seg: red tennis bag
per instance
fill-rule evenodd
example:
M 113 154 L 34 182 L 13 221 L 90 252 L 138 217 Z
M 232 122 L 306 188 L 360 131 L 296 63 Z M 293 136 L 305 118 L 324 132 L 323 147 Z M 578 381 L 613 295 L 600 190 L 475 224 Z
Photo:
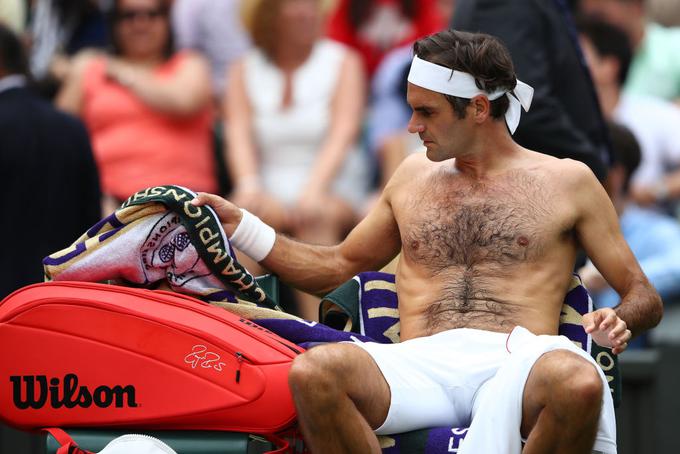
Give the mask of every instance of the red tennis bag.
M 288 427 L 295 420 L 295 412 L 287 381 L 291 360 L 302 351 L 299 347 L 249 321 L 190 297 L 174 293 L 81 282 L 52 282 L 25 287 L 6 298 L 0 305 L 0 419 L 7 424 L 25 429 L 53 426 L 66 427 L 132 427 L 146 429 L 226 430 L 259 433 L 274 433 Z

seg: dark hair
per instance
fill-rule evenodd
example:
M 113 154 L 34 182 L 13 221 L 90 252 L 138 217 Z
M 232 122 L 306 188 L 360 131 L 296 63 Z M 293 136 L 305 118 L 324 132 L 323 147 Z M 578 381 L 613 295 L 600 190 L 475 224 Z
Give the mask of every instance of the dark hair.
M 122 50 L 116 34 L 115 29 L 119 21 L 120 14 L 120 10 L 119 6 L 120 0 L 114 0 L 112 7 L 108 10 L 107 19 L 108 34 L 110 37 L 111 46 L 109 51 L 114 55 L 121 55 Z M 167 60 L 174 54 L 175 49 L 174 34 L 170 17 L 170 5 L 168 0 L 157 0 L 160 9 L 165 15 L 168 26 L 168 38 L 165 46 L 162 53 Z
M 9 74 L 13 74 L 28 75 L 28 68 L 26 54 L 20 40 L 16 34 L 0 22 L 0 69 Z
M 349 0 L 349 22 L 353 29 L 357 30 L 369 19 L 377 1 L 373 0 Z M 416 15 L 416 1 L 412 0 L 397 0 L 401 11 L 408 19 L 414 19 Z
M 513 90 L 516 85 L 516 76 L 509 52 L 499 39 L 486 34 L 464 32 L 452 30 L 446 30 L 416 41 L 413 47 L 415 55 L 422 59 L 454 70 L 468 73 L 475 77 L 477 88 L 491 92 L 500 89 Z M 509 100 L 505 95 L 491 102 L 491 117 L 498 120 L 504 116 L 509 106 Z M 471 100 L 444 94 L 459 118 L 465 118 L 465 109 Z
M 598 54 L 602 57 L 613 57 L 619 62 L 619 70 L 617 78 L 621 86 L 624 84 L 626 79 L 633 55 L 632 47 L 628 36 L 622 29 L 595 16 L 580 16 L 577 21 L 577 26 L 581 34 L 590 41 Z
M 613 159 L 612 166 L 619 164 L 624 168 L 625 176 L 623 190 L 628 193 L 630 181 L 632 175 L 638 167 L 641 161 L 641 150 L 638 141 L 632 132 L 626 127 L 617 123 L 609 122 L 607 126 L 612 146 L 612 157 Z

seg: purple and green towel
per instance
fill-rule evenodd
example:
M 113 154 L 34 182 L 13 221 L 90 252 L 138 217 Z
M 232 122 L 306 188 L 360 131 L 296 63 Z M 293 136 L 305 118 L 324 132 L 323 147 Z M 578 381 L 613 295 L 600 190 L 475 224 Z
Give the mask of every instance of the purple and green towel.
M 108 281 L 115 284 L 150 287 L 164 283 L 176 291 L 211 300 L 234 302 L 241 299 L 263 307 L 278 309 L 276 305 L 256 283 L 252 275 L 240 265 L 214 211 L 209 206 L 195 207 L 189 203 L 197 194 L 182 187 L 169 185 L 148 188 L 133 195 L 112 214 L 104 218 L 82 235 L 70 246 L 45 258 L 43 262 L 46 280 L 75 280 L 95 282 Z

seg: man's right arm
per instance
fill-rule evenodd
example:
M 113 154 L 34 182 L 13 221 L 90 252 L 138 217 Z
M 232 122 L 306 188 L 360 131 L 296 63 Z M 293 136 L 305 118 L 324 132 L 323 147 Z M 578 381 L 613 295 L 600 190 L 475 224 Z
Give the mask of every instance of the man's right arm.
M 663 310 L 661 299 L 645 275 L 622 235 L 615 210 L 604 189 L 591 172 L 583 164 L 565 161 L 563 175 L 571 183 L 569 192 L 579 209 L 576 231 L 579 241 L 594 264 L 610 286 L 615 289 L 621 298 L 621 303 L 614 308 L 615 315 L 626 324 L 621 327 L 612 329 L 612 320 L 601 322 L 606 327 L 592 328 L 606 333 L 611 330 L 609 339 L 623 341 L 624 345 L 614 342 L 615 354 L 624 349 L 627 339 L 623 339 L 623 333 L 627 328 L 634 336 L 657 325 L 661 318 Z M 599 315 L 593 323 L 598 326 Z M 602 343 L 596 339 L 600 345 L 609 346 Z M 599 313 L 606 310 L 600 310 L 593 313 Z
M 281 234 L 277 234 L 273 247 L 260 263 L 287 283 L 306 292 L 322 295 L 332 290 L 359 272 L 379 269 L 388 263 L 399 252 L 401 245 L 398 227 L 386 191 L 366 218 L 359 223 L 341 244 L 333 246 L 319 246 L 296 241 Z M 237 206 L 216 195 L 200 193 L 193 204 L 200 205 L 210 205 L 216 212 L 227 235 L 231 237 L 242 219 L 242 212 Z

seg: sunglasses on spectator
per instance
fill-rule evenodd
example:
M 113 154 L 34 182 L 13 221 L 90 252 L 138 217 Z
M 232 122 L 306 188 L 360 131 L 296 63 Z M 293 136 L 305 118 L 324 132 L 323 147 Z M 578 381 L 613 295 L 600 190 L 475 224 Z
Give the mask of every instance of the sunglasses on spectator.
M 159 9 L 148 9 L 122 10 L 117 12 L 115 16 L 117 22 L 127 22 L 139 19 L 151 20 L 156 19 L 167 16 L 167 11 L 161 8 Z

